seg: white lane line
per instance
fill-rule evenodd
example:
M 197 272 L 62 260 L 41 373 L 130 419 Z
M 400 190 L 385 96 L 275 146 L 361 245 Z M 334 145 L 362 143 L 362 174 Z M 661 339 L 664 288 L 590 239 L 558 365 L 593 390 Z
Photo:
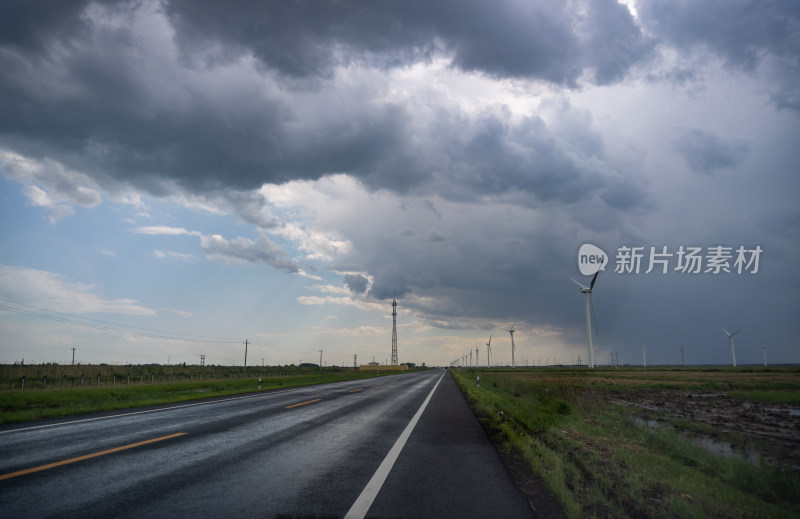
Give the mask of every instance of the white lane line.
M 368 511 L 402 450 L 439 384 L 442 378 L 447 372 L 445 370 L 416 413 L 406 427 L 357 499 L 346 514 L 344 519 L 363 519 Z
M 43 425 L 12 429 L 0 431 L 0 435 L 9 433 L 26 431 L 74 424 L 129 416 L 159 412 L 184 408 L 220 403 L 251 398 L 266 397 L 274 395 L 312 389 L 325 389 L 329 386 L 350 382 L 358 382 L 363 383 L 363 379 L 357 379 L 353 381 L 345 381 L 329 383 L 319 385 L 303 386 L 276 391 L 265 392 L 236 397 L 227 398 L 179 405 L 148 410 L 116 414 L 92 418 L 82 419 Z

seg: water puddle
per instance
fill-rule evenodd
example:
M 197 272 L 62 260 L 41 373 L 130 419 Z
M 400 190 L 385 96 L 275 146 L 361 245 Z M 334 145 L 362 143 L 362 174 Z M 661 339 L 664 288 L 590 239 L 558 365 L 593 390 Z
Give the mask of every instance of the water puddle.
M 712 453 L 726 458 L 730 458 L 744 454 L 750 463 L 755 466 L 760 464 L 760 452 L 753 450 L 749 450 L 742 451 L 734 448 L 730 442 L 725 442 L 719 441 L 709 436 L 701 436 L 697 436 L 697 441 L 700 446 Z M 639 427 L 651 429 L 656 429 L 664 425 L 656 420 L 648 419 L 647 420 L 637 417 L 631 417 L 634 423 Z
M 748 449 L 743 452 L 733 448 L 732 444 L 728 442 L 721 442 L 707 436 L 701 436 L 698 440 L 700 445 L 708 451 L 726 458 L 730 458 L 744 454 L 750 463 L 755 466 L 760 465 L 760 455 L 758 451 Z
M 710 437 L 704 436 L 699 438 L 700 445 L 708 451 L 722 456 L 728 458 L 733 456 L 734 452 L 730 443 L 717 441 Z
M 661 425 L 658 421 L 654 420 L 644 420 L 637 417 L 633 417 L 633 420 L 636 425 L 640 427 L 646 427 L 649 429 L 656 429 Z

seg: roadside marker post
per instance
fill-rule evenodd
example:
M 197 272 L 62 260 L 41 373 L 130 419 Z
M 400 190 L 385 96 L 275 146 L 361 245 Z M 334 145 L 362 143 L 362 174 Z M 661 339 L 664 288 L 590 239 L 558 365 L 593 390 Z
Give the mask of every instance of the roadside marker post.
M 263 378 L 259 377 L 258 384 L 258 389 L 261 389 L 262 387 L 262 379 Z
M 478 374 L 477 379 L 477 387 L 480 387 L 480 377 Z

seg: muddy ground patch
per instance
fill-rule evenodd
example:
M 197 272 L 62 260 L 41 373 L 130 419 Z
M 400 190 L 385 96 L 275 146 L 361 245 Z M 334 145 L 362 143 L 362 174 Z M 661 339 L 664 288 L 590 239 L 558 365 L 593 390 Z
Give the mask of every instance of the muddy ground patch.
M 598 391 L 607 402 L 629 406 L 632 410 L 632 416 L 648 427 L 670 426 L 695 436 L 707 447 L 723 454 L 734 454 L 746 456 L 755 462 L 760 455 L 774 464 L 792 466 L 800 471 L 800 405 L 768 403 L 730 396 L 725 392 L 626 389 Z

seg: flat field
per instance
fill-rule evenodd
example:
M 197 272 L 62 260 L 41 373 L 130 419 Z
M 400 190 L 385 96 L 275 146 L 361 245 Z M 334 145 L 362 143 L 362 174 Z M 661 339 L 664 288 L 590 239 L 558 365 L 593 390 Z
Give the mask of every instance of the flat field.
M 800 368 L 711 368 L 602 368 L 466 369 L 454 371 L 456 379 L 482 423 L 502 450 L 525 461 L 530 470 L 519 486 L 536 489 L 537 484 L 558 499 L 568 517 L 800 517 Z
M 76 367 L 71 370 L 64 367 L 55 368 L 43 375 L 41 367 L 27 366 L 25 389 L 21 389 L 20 378 L 14 378 L 8 385 L 0 383 L 0 424 L 153 405 L 308 385 L 371 377 L 376 377 L 376 372 L 335 369 L 314 369 L 283 367 L 249 369 L 246 378 L 240 368 L 187 369 L 175 370 L 152 366 L 130 366 Z M 15 376 L 19 377 L 19 367 L 15 367 Z M 43 382 L 46 376 L 50 377 L 48 382 Z M 381 375 L 392 374 L 382 371 Z M 90 377 L 81 374 L 92 373 Z

